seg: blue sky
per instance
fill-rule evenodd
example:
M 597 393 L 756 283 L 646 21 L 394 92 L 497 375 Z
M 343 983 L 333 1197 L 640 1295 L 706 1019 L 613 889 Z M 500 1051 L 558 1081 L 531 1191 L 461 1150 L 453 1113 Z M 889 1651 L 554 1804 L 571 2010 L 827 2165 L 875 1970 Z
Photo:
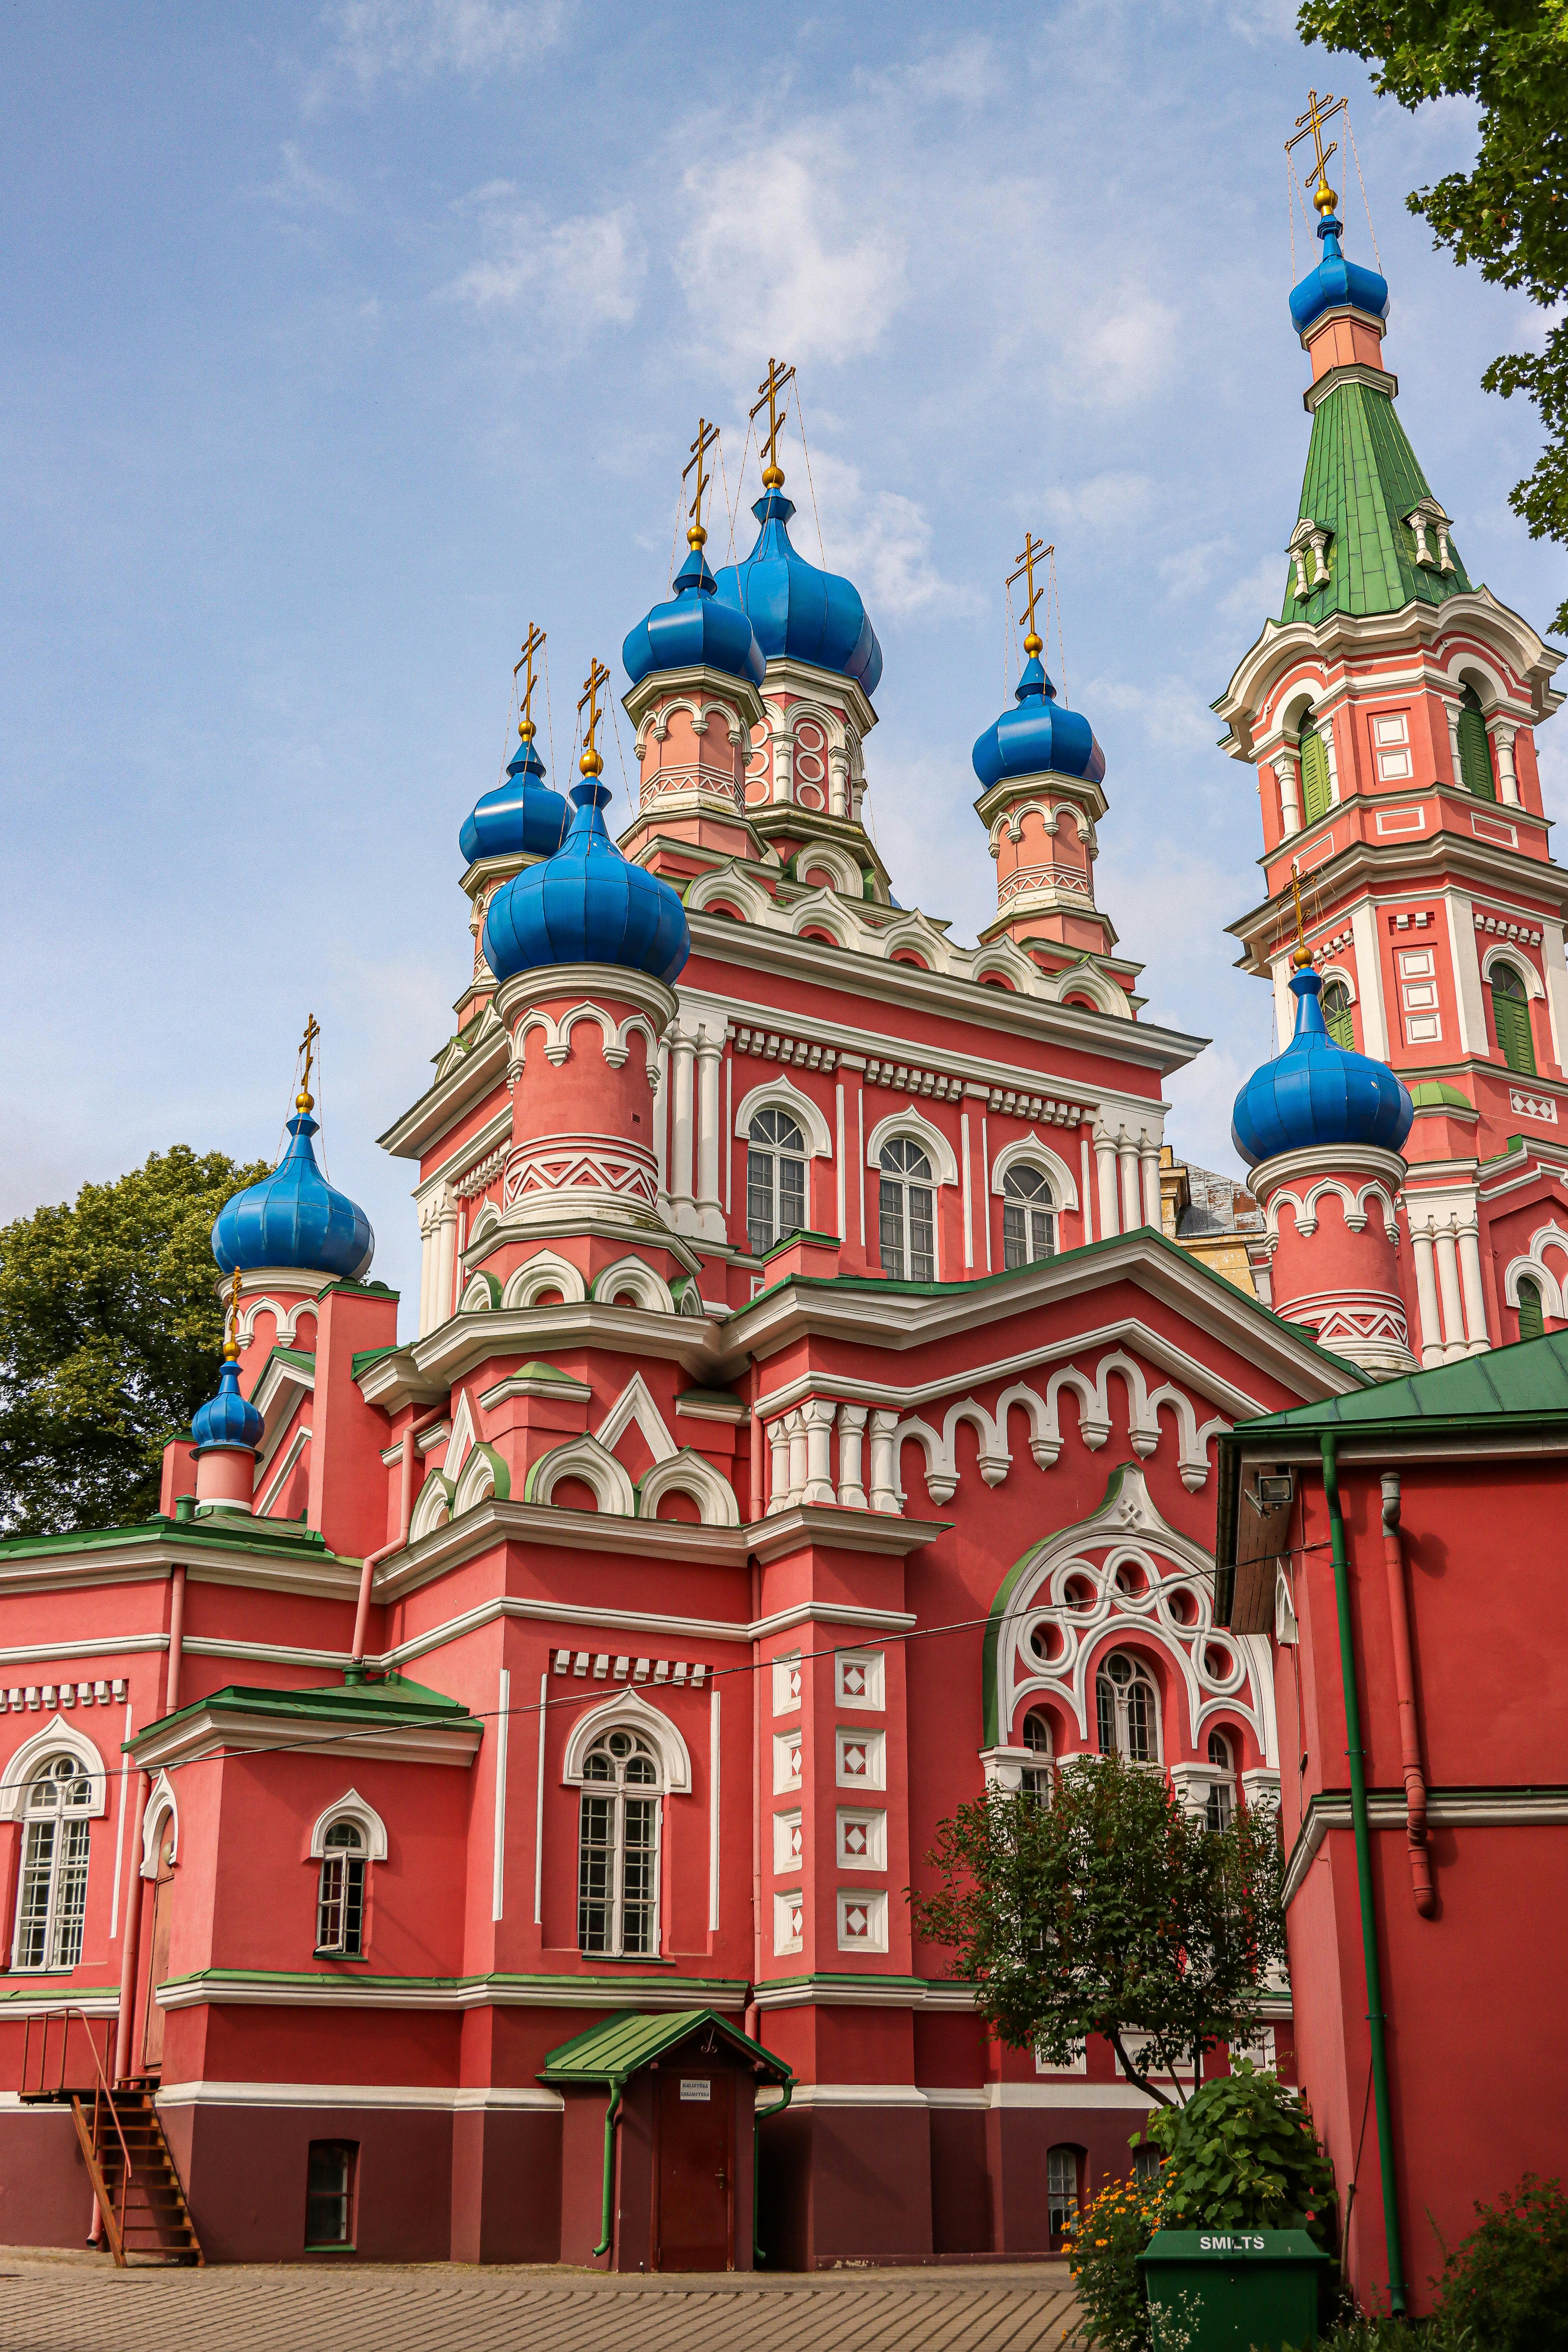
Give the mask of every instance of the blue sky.
M 26 4 L 6 13 L 9 137 L 0 164 L 3 793 L 0 1216 L 68 1195 L 176 1140 L 247 1156 L 275 1150 L 306 1011 L 324 1024 L 323 1110 L 331 1173 L 370 1209 L 385 1279 L 416 1280 L 409 1175 L 373 1139 L 425 1085 L 471 952 L 456 830 L 504 758 L 515 647 L 531 618 L 549 630 L 557 775 L 566 768 L 576 682 L 665 589 L 679 466 L 700 410 L 723 423 L 731 496 L 748 398 L 772 351 L 798 363 L 813 472 L 785 438 L 798 544 L 844 569 L 861 585 L 887 654 L 868 761 L 872 824 L 899 893 L 972 937 L 995 906 L 968 750 L 1007 691 L 1002 581 L 1027 526 L 1058 544 L 1068 699 L 1091 718 L 1110 763 L 1097 887 L 1160 1019 L 1215 1040 L 1172 1092 L 1177 1148 L 1222 1167 L 1235 1087 L 1272 1047 L 1269 992 L 1235 973 L 1223 929 L 1258 889 L 1255 782 L 1216 750 L 1211 702 L 1279 595 L 1306 449 L 1305 361 L 1289 330 L 1290 218 L 1281 144 L 1311 85 L 1347 89 L 1393 310 L 1385 354 L 1402 380 L 1401 413 L 1472 573 L 1541 625 L 1562 593 L 1562 553 L 1530 543 L 1505 497 L 1537 449 L 1534 413 L 1478 389 L 1490 356 L 1540 339 L 1539 313 L 1437 255 L 1402 198 L 1472 152 L 1469 110 L 1378 107 L 1355 65 L 1304 50 L 1273 0 L 1013 7 L 574 6 L 567 0 L 369 0 L 146 8 Z M 1373 257 L 1353 167 L 1342 207 L 1352 255 Z M 1568 772 L 1546 739 L 1550 805 Z M 1315 249 L 1298 214 L 1296 274 Z

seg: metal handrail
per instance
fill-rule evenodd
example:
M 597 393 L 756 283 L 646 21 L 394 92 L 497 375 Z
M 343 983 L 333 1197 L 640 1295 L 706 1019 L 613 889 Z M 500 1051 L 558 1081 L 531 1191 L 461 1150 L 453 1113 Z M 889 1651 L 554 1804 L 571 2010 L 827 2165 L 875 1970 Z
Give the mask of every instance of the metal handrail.
M 44 2051 L 41 2076 L 47 2064 L 47 2026 L 54 2016 L 63 2020 L 66 2031 L 62 2036 L 59 2087 L 63 2091 L 70 2019 L 75 2016 L 83 2025 L 99 2084 L 94 2090 L 94 2146 L 98 2141 L 97 2125 L 100 2099 L 111 2119 L 121 2151 L 122 2168 L 119 2196 L 118 2232 L 122 2245 L 132 2162 L 112 2094 L 92 2038 L 91 2024 L 86 2011 L 77 2004 L 65 2004 L 58 2011 L 43 2012 Z M 26 2079 L 27 2039 L 25 2034 L 24 2059 L 24 2083 Z M 110 2216 L 106 2212 L 103 2217 L 106 2228 L 110 2227 Z M 33 2020 L 26 2020 L 28 2036 Z

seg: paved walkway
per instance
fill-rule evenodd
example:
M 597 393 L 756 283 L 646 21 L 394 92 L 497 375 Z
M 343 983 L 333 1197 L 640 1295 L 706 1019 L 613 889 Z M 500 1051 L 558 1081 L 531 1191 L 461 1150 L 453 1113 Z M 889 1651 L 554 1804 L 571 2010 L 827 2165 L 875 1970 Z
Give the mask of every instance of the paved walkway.
M 0 2247 L 0 2352 L 342 2352 L 357 2346 L 385 2345 L 396 2352 L 1058 2352 L 1075 2341 L 1076 2305 L 1065 2265 L 982 2265 L 789 2275 L 621 2278 L 562 2269 L 362 2264 L 346 2273 L 305 2266 L 216 2267 L 208 2270 L 115 2269 L 108 2257 Z

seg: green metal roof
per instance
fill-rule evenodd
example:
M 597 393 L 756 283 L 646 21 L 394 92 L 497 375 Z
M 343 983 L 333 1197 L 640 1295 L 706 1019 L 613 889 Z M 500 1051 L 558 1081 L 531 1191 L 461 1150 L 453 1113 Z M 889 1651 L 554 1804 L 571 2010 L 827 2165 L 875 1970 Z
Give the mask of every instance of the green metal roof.
M 366 1726 L 467 1725 L 470 1720 L 462 1703 L 409 1680 L 394 1671 L 380 1679 L 294 1688 L 229 1685 L 154 1721 L 137 1737 L 166 1733 L 170 1726 L 201 1712 L 270 1716 L 284 1718 L 328 1719 Z
M 1462 1090 L 1445 1081 L 1419 1081 L 1409 1089 L 1415 1108 L 1451 1108 L 1474 1116 L 1475 1105 Z
M 1434 605 L 1471 585 L 1450 540 L 1453 571 L 1415 563 L 1415 535 L 1403 519 L 1420 500 L 1432 495 L 1386 390 L 1352 379 L 1340 382 L 1315 407 L 1300 511 L 1334 532 L 1328 552 L 1329 576 L 1307 599 L 1296 599 L 1294 562 L 1289 569 L 1280 620 L 1318 624 L 1333 613 L 1355 615 L 1393 613 L 1416 601 Z
M 711 2009 L 658 2014 L 626 2011 L 573 2038 L 549 2053 L 538 2079 L 551 2084 L 599 2084 L 623 2081 L 705 2026 L 711 2026 L 733 2049 L 761 2063 L 775 2081 L 793 2082 L 793 2070 L 782 2060 Z
M 1315 1435 L 1420 1424 L 1436 1431 L 1458 1427 L 1483 1428 L 1568 1419 L 1568 1330 L 1562 1330 L 1382 1383 L 1374 1387 L 1241 1423 L 1221 1442 L 1233 1447 L 1280 1433 Z
M 141 1524 L 66 1531 L 61 1534 L 9 1538 L 0 1541 L 0 1558 L 8 1563 L 31 1556 L 66 1555 L 104 1548 L 194 1546 L 223 1550 L 277 1551 L 280 1549 L 309 1553 L 314 1562 L 334 1562 L 341 1557 L 329 1550 L 321 1533 L 296 1521 L 275 1520 L 240 1512 L 224 1511 L 213 1517 L 177 1519 L 158 1513 Z M 349 1556 L 344 1564 L 357 1566 L 359 1562 Z

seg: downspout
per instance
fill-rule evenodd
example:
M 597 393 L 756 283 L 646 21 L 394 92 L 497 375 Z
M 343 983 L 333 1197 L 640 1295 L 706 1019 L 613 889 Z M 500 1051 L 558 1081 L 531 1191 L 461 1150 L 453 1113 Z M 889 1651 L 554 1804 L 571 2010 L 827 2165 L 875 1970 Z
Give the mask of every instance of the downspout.
M 782 2114 L 791 2104 L 795 2077 L 791 2073 L 783 2084 L 784 2095 L 781 2101 L 764 2110 L 753 2109 L 753 2216 L 752 2224 L 754 2265 L 764 2265 L 766 2257 L 760 2242 L 759 2204 L 758 2135 L 761 2122 Z
M 184 1564 L 176 1564 L 172 1570 L 170 1622 L 165 1695 L 165 1715 L 171 1715 L 178 1710 L 183 1658 L 183 1635 L 186 1580 L 186 1570 Z
M 363 1559 L 353 1641 L 352 1658 L 347 1679 L 363 1681 L 374 1570 L 381 1562 L 406 1546 L 413 1510 L 413 1468 L 416 1439 L 442 1418 L 446 1408 L 437 1407 L 423 1416 L 412 1419 L 404 1438 L 400 1465 L 399 1536 Z
M 620 2113 L 626 2077 L 609 2077 L 612 2095 L 605 2113 L 601 2240 L 593 2251 L 593 2257 L 596 2258 L 609 2251 L 613 2238 L 613 2214 L 615 2153 L 615 2129 Z
M 131 1875 L 127 1895 L 121 1950 L 121 1981 L 113 2057 L 113 2081 L 118 2084 L 129 2078 L 139 1989 L 142 1891 L 142 1835 L 146 1803 L 152 1789 L 151 1776 L 144 1770 L 137 1771 L 131 1831 Z M 173 1715 L 178 1707 L 183 1662 L 183 1633 L 186 1580 L 186 1567 L 178 1563 L 172 1569 L 169 1633 L 163 1715 Z
M 1419 1722 L 1415 1702 L 1409 1616 L 1400 1530 L 1401 1481 L 1397 1469 L 1382 1474 L 1384 1547 L 1393 1628 L 1395 1675 L 1406 1808 L 1407 1845 L 1415 1903 L 1418 1915 L 1426 1919 L 1436 1916 L 1436 1901 L 1427 1841 L 1426 1792 L 1421 1761 Z
M 1322 1473 L 1330 1521 L 1359 1895 L 1373 2096 L 1379 2155 L 1391 2314 L 1400 2317 L 1407 2308 L 1397 2204 L 1381 1974 L 1373 1905 L 1371 1847 L 1359 1696 L 1354 1658 L 1345 1532 L 1337 1475 L 1336 1443 L 1332 1434 L 1324 1434 L 1321 1442 Z

